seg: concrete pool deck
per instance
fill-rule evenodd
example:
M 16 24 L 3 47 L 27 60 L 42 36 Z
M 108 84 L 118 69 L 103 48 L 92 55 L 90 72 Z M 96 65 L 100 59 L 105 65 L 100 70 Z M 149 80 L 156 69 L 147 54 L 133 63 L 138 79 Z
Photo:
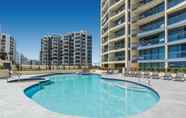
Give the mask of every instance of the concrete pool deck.
M 38 82 L 38 81 L 21 82 L 11 83 L 7 83 L 6 80 L 0 80 L 0 118 L 72 118 L 71 116 L 67 116 L 49 111 L 36 103 L 24 95 L 23 90 L 28 87 Z M 130 117 L 133 118 L 185 118 L 186 116 L 186 82 L 180 82 L 161 80 L 151 80 L 151 87 L 158 92 L 160 96 L 160 100 L 158 104 L 157 104 L 152 108 L 144 112 L 137 115 Z M 125 79 L 119 74 L 115 74 L 113 75 L 104 75 L 102 76 L 108 78 L 121 79 Z M 132 78 L 130 78 L 130 81 L 137 81 L 136 79 Z M 128 79 L 129 81 L 129 78 L 124 78 Z

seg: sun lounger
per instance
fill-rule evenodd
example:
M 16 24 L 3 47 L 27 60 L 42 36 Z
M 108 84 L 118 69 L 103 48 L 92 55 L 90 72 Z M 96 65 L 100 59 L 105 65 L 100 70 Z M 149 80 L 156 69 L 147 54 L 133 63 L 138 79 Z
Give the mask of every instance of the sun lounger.
M 150 73 L 148 72 L 144 72 L 143 77 L 144 78 L 150 79 L 151 77 L 150 78 Z
M 125 77 L 129 77 L 129 72 L 127 71 L 125 71 L 124 75 Z
M 173 80 L 178 81 L 185 81 L 184 73 L 177 73 L 175 77 L 174 76 Z
M 131 76 L 134 77 L 136 77 L 137 73 L 138 72 L 133 71 Z
M 108 69 L 107 74 L 113 74 L 113 70 L 109 70 Z
M 129 72 L 129 77 L 132 77 L 133 74 L 132 73 L 134 72 L 130 71 Z
M 160 79 L 159 73 L 155 72 L 153 72 L 151 76 L 151 79 Z
M 169 73 L 165 73 L 163 77 L 164 80 L 172 80 L 173 78 L 171 74 Z

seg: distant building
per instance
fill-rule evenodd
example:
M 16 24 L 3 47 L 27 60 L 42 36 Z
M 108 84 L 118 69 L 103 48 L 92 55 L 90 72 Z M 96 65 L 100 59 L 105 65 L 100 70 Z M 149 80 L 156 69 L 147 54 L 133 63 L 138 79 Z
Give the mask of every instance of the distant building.
M 73 66 L 91 66 L 92 64 L 92 37 L 89 33 L 82 31 L 80 32 L 68 33 L 63 35 L 59 35 L 55 34 L 45 36 L 41 41 L 41 47 L 40 58 L 41 64 L 46 65 L 54 65 Z
M 15 63 L 18 64 L 20 64 L 21 63 L 20 58 L 20 53 L 18 52 L 16 52 L 16 59 Z
M 18 52 L 16 52 L 16 64 L 21 65 L 19 64 L 24 65 L 40 65 L 40 61 L 27 58 L 27 57 L 22 54 L 21 54 Z
M 36 60 L 30 60 L 30 65 L 40 65 L 40 61 Z
M 14 37 L 11 36 L 5 33 L 0 33 L 0 59 L 3 60 L 9 61 L 13 63 L 15 63 L 16 59 L 16 42 L 14 38 Z
M 22 54 L 20 56 L 20 64 L 25 65 L 30 65 L 30 60 Z

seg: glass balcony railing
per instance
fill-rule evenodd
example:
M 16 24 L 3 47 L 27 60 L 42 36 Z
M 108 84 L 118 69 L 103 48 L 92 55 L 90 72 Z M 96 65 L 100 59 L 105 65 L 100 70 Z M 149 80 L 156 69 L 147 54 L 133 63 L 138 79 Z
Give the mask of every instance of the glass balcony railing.
M 108 49 L 104 49 L 106 50 L 103 50 L 103 54 L 104 53 L 108 52 Z
M 174 68 L 179 68 L 180 67 L 181 68 L 186 67 L 186 61 L 181 61 L 177 62 L 170 62 L 169 61 L 168 66 Z
M 168 36 L 168 40 L 169 42 L 174 41 L 185 39 L 186 39 L 186 31 L 184 32 L 185 31 L 182 32 L 171 34 Z
M 115 50 L 124 48 L 124 44 L 117 44 L 119 45 L 112 46 L 111 45 L 110 50 Z
M 165 41 L 165 39 L 163 38 L 159 39 L 156 39 L 145 41 L 144 40 L 140 41 L 140 43 L 139 47 L 149 46 L 154 45 L 163 44 Z
M 102 35 L 106 33 L 108 31 L 108 27 L 104 28 L 102 30 Z
M 120 37 L 124 35 L 125 35 L 125 31 L 124 30 L 120 30 L 116 32 L 115 32 L 111 38 L 111 39 Z
M 112 53 L 110 56 L 109 54 L 109 61 L 123 61 L 125 59 L 125 55 L 123 51 L 119 52 Z
M 111 13 L 111 17 L 116 15 L 123 11 L 125 8 L 124 4 L 123 6 L 122 6 L 117 10 Z
M 165 57 L 164 53 L 154 53 L 152 54 L 141 55 L 139 59 L 140 60 L 159 60 L 164 59 L 164 55 Z
M 170 52 L 168 54 L 168 58 L 171 59 L 182 58 L 186 58 L 186 50 L 184 50 L 180 51 Z
M 103 39 L 102 42 L 103 44 L 107 42 L 109 40 L 107 39 Z
M 162 21 L 159 21 L 155 23 L 148 24 L 140 27 L 140 33 L 153 30 L 158 29 L 164 26 L 164 20 L 160 20 Z
M 120 1 L 121 0 L 114 0 L 110 1 L 110 3 L 111 7 L 112 6 L 116 4 L 116 3 Z
M 164 3 L 161 3 L 161 4 L 147 11 L 146 11 L 140 15 L 140 19 L 142 19 L 146 17 L 154 15 L 163 11 L 164 11 Z
M 153 0 L 143 0 L 139 2 L 142 4 L 146 4 L 152 1 Z
M 168 18 L 168 23 L 169 25 L 175 23 L 185 20 L 186 20 L 186 12 L 184 10 L 183 12 L 177 15 L 178 14 L 174 14 L 176 15 Z
M 169 0 L 168 3 L 168 8 L 174 7 L 175 6 L 180 3 L 186 1 L 184 0 Z
M 108 16 L 106 16 L 102 21 L 102 26 L 103 26 L 107 23 L 108 19 Z
M 154 45 L 163 44 L 165 41 L 165 39 L 163 38 L 159 39 L 155 39 L 147 41 L 141 41 L 139 46 L 141 47 Z
M 109 60 L 107 59 L 103 59 L 103 62 L 107 62 Z
M 112 28 L 120 25 L 124 23 L 125 21 L 125 19 L 123 18 L 120 19 L 114 22 L 112 26 L 110 27 Z
M 108 61 L 122 61 L 126 58 L 123 56 L 118 56 L 114 58 L 112 58 Z

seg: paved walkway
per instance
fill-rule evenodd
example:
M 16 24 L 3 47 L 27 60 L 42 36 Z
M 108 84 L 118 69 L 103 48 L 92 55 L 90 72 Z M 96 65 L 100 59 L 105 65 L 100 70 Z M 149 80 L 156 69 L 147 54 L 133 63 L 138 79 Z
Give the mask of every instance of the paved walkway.
M 36 103 L 24 95 L 23 90 L 27 87 L 36 83 L 37 81 L 24 82 L 18 83 L 7 83 L 6 80 L 0 80 L 0 118 L 73 118 L 69 116 L 66 116 L 49 111 Z M 160 102 L 150 109 L 145 112 L 132 117 L 130 118 L 186 118 L 186 82 L 164 81 L 166 80 L 152 80 L 151 85 L 152 83 L 152 88 L 154 88 L 160 95 Z M 123 79 L 125 78 L 120 75 L 106 75 L 104 76 L 108 78 Z M 139 80 L 129 78 L 132 81 L 137 81 Z

